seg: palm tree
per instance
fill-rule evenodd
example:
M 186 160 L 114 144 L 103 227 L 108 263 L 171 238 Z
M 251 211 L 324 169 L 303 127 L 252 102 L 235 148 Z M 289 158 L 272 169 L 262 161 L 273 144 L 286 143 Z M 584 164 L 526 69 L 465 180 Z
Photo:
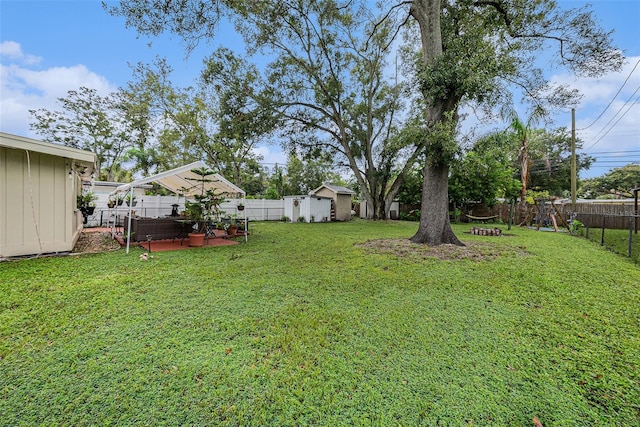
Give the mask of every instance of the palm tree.
M 501 111 L 502 118 L 509 123 L 509 127 L 518 141 L 520 146 L 518 157 L 521 168 L 521 178 L 522 186 L 520 190 L 520 207 L 522 220 L 520 226 L 525 225 L 527 215 L 526 194 L 530 177 L 530 173 L 531 159 L 529 153 L 529 141 L 534 129 L 533 126 L 542 118 L 546 115 L 546 111 L 540 106 L 536 106 L 525 122 L 519 117 L 517 111 L 511 106 L 504 106 Z

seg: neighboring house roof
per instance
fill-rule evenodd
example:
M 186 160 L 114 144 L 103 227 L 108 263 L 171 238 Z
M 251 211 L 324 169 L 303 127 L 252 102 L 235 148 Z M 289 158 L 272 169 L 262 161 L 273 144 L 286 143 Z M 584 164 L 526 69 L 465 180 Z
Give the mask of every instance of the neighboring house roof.
M 322 184 L 321 186 L 311 192 L 311 194 L 314 194 L 321 190 L 322 188 L 326 188 L 333 192 L 337 194 L 347 194 L 352 195 L 356 194 L 354 191 L 348 188 L 341 186 L 329 184 Z
M 155 182 L 176 194 L 180 194 L 188 197 L 198 193 L 201 189 L 193 183 L 201 177 L 191 171 L 194 169 L 209 168 L 205 163 L 198 161 L 193 163 L 125 184 L 118 186 L 111 194 L 128 191 L 132 188 Z M 219 174 L 215 173 L 206 177 L 212 182 L 205 182 L 205 190 L 211 189 L 219 193 L 224 193 L 230 197 L 237 196 L 244 196 L 245 192 Z M 184 189 L 191 189 L 186 191 Z
M 70 159 L 75 161 L 72 166 L 74 169 L 79 168 L 85 168 L 83 175 L 90 175 L 93 171 L 94 165 L 96 161 L 96 154 L 88 151 L 42 141 L 34 139 L 6 133 L 0 131 L 0 146 L 21 150 L 41 153 Z

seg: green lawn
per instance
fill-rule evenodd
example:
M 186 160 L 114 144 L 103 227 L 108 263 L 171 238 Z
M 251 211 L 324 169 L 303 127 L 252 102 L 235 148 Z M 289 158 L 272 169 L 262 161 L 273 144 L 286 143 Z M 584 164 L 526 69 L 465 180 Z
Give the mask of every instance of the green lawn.
M 372 239 L 410 237 L 417 223 L 354 221 L 349 223 L 321 224 L 255 223 L 248 244 L 155 254 L 148 262 L 139 260 L 140 251 L 30 260 L 0 263 L 0 425 L 145 425 L 262 425 L 285 426 L 316 425 L 453 425 L 532 426 L 534 415 L 546 426 L 640 426 L 640 269 L 631 261 L 579 237 L 515 228 L 500 238 L 468 235 L 469 225 L 454 226 L 459 237 L 481 255 L 477 259 L 443 260 L 419 254 L 377 253 L 357 244 Z
M 623 256 L 628 257 L 629 255 L 629 230 L 623 230 L 605 229 L 604 236 L 604 247 Z M 640 234 L 632 233 L 631 238 L 632 244 L 631 255 L 630 259 L 639 264 L 640 264 Z M 594 228 L 590 228 L 588 235 L 588 239 L 598 244 L 602 244 L 602 229 Z M 580 236 L 587 237 L 587 232 L 582 228 L 579 233 Z

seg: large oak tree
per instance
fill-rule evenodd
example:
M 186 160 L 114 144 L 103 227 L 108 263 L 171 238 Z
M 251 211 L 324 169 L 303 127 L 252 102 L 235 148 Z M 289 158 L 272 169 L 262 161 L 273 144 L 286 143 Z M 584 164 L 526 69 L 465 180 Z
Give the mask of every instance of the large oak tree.
M 465 102 L 473 101 L 484 102 L 493 98 L 509 84 L 521 87 L 537 107 L 565 105 L 571 100 L 572 94 L 560 88 L 552 88 L 536 64 L 535 55 L 545 49 L 553 49 L 555 63 L 576 73 L 592 76 L 619 69 L 623 60 L 622 53 L 612 47 L 610 34 L 602 30 L 589 9 L 562 11 L 555 2 L 548 0 L 415 0 L 394 6 L 403 8 L 408 6 L 410 15 L 418 23 L 422 53 L 422 83 L 420 89 L 426 101 L 426 119 L 433 132 L 427 136 L 426 162 L 423 171 L 422 208 L 419 229 L 411 241 L 433 245 L 445 243 L 461 244 L 451 229 L 448 218 L 448 206 L 447 183 L 452 155 L 451 145 L 456 143 L 452 134 L 459 117 L 459 108 Z
M 577 73 L 592 76 L 620 68 L 624 55 L 612 47 L 610 33 L 601 30 L 590 9 L 562 11 L 553 0 L 415 0 L 382 2 L 388 7 L 388 13 L 375 27 L 393 28 L 387 22 L 396 22 L 398 27 L 413 22 L 417 23 L 421 52 L 419 67 L 419 86 L 415 88 L 424 98 L 424 121 L 427 126 L 422 139 L 415 144 L 416 151 L 407 157 L 409 165 L 422 154 L 426 159 L 423 174 L 422 203 L 420 226 L 411 241 L 433 245 L 446 243 L 461 244 L 449 225 L 449 200 L 447 186 L 450 164 L 457 150 L 455 134 L 459 119 L 459 109 L 464 103 L 494 101 L 510 84 L 520 87 L 534 104 L 567 105 L 572 93 L 549 85 L 535 59 L 537 52 L 554 50 L 556 64 Z M 333 74 L 337 69 L 327 64 L 343 64 L 342 49 L 323 50 L 323 41 L 343 40 L 343 34 L 333 31 L 336 27 L 321 26 L 322 21 L 304 19 L 296 21 L 292 10 L 307 10 L 309 2 L 324 9 L 322 15 L 346 25 L 353 23 L 352 12 L 371 3 L 352 1 L 322 1 L 186 0 L 178 2 L 159 0 L 122 0 L 119 6 L 110 9 L 112 13 L 125 16 L 127 24 L 146 34 L 156 35 L 168 30 L 181 36 L 191 48 L 204 39 L 213 38 L 222 19 L 229 18 L 234 20 L 252 46 L 258 49 L 276 41 L 272 35 L 287 36 L 281 48 L 306 51 L 319 50 L 319 62 L 295 63 L 303 58 L 293 55 L 282 70 L 298 72 L 303 67 L 311 74 L 318 71 L 316 97 L 335 97 L 342 94 L 342 81 Z M 352 146 L 345 116 L 339 118 L 346 124 L 326 129 L 342 138 L 341 149 Z M 329 35 L 329 38 L 312 38 L 316 35 Z M 338 112 L 329 110 L 330 118 Z M 332 30 L 323 34 L 325 28 Z

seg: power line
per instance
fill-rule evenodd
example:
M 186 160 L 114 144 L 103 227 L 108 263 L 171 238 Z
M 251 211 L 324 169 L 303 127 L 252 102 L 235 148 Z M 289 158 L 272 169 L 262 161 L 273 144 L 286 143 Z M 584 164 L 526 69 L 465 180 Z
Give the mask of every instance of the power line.
M 629 74 L 622 85 L 612 99 L 607 106 L 593 122 L 587 126 L 577 130 L 579 131 L 588 129 L 600 119 L 612 104 L 620 93 L 626 84 L 637 67 L 640 63 L 640 60 L 638 60 Z
M 630 110 L 634 105 L 640 101 L 640 96 L 636 98 L 636 100 L 632 103 L 631 103 L 627 109 L 613 125 L 598 139 L 585 150 L 587 150 L 593 147 L 607 135 Z M 640 87 L 638 87 L 632 96 L 640 90 Z M 628 102 L 624 104 L 626 105 L 629 102 L 627 101 Z M 624 106 L 620 108 L 624 108 Z
M 639 155 L 635 155 L 629 156 L 628 155 L 624 156 L 606 155 L 608 156 L 598 156 L 597 159 L 607 159 L 611 158 L 615 159 L 626 158 L 632 158 L 639 157 L 640 159 L 640 153 Z
M 603 154 L 621 154 L 636 153 L 640 153 L 640 150 L 622 150 L 620 151 L 610 151 L 598 152 L 588 153 L 592 155 Z
M 597 138 L 618 115 L 627 105 L 635 95 L 640 89 L 640 87 L 638 87 L 630 96 L 618 110 L 601 129 L 593 138 Z M 633 105 L 636 103 L 632 104 Z M 609 131 L 611 130 L 610 128 Z

